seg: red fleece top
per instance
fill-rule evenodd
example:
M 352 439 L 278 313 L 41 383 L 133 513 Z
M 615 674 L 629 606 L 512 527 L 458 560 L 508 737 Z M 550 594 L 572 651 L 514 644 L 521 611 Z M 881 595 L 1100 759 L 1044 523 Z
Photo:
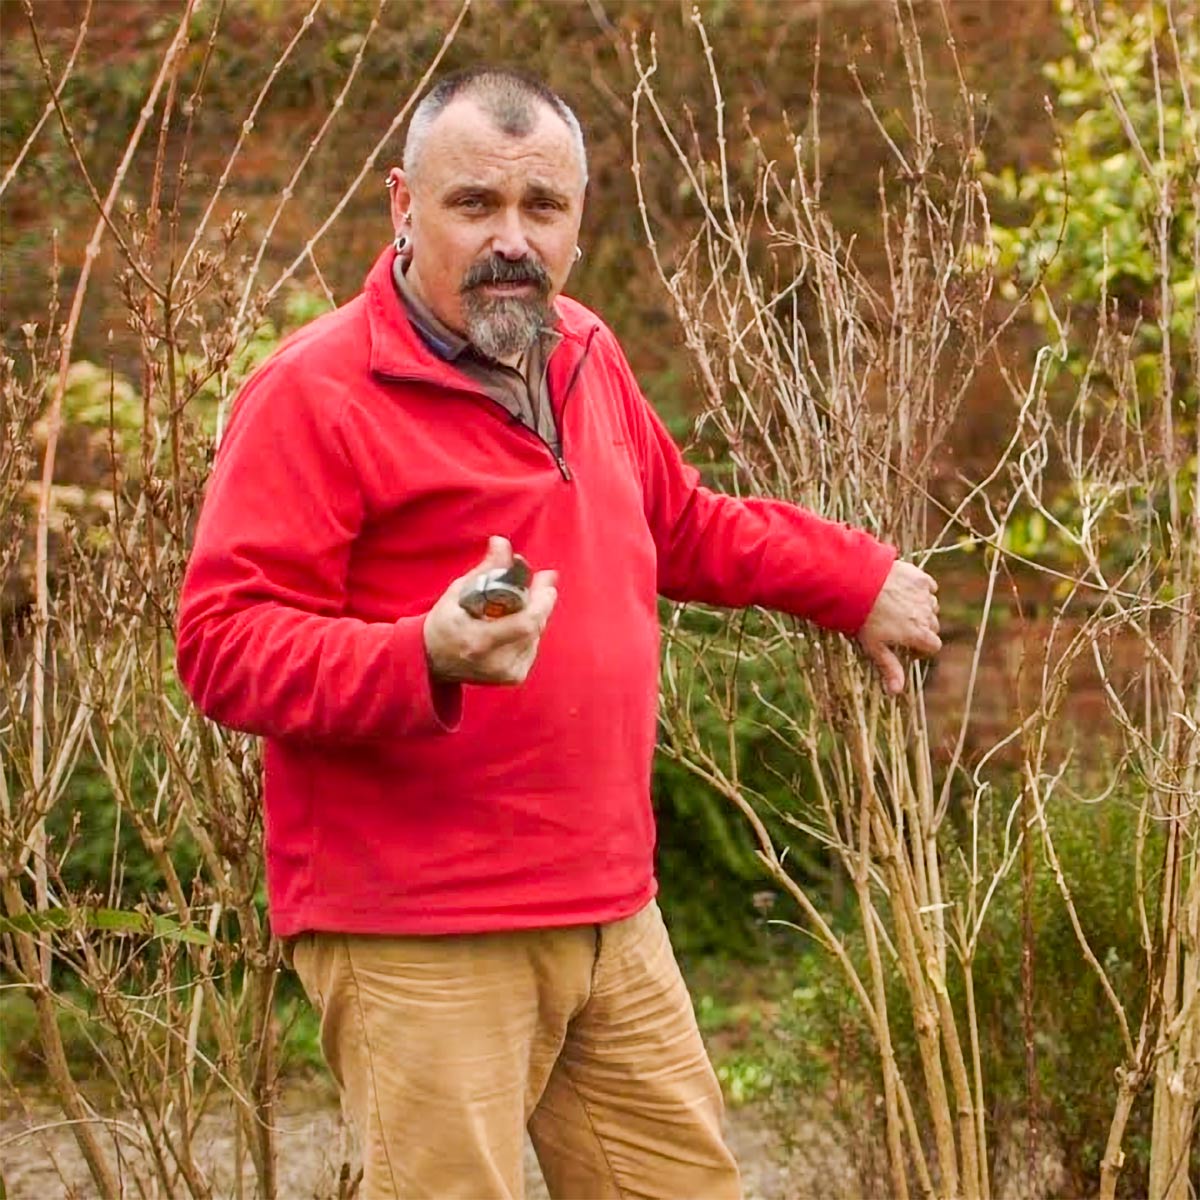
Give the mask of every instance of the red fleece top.
M 851 634 L 863 624 L 895 556 L 891 547 L 781 501 L 733 498 L 704 489 L 641 392 L 612 333 L 586 308 L 564 297 L 556 301 L 563 339 L 549 361 L 548 386 L 563 437 L 563 459 L 420 341 L 393 290 L 390 249 L 377 261 L 360 296 L 294 334 L 247 382 L 237 401 L 211 477 L 180 599 L 177 652 L 179 676 L 201 710 L 215 721 L 265 737 L 265 843 L 270 914 L 278 936 L 306 930 L 430 934 L 605 922 L 633 914 L 655 893 L 650 775 L 655 738 L 659 659 L 657 595 L 729 606 L 764 604 Z M 479 560 L 492 533 L 505 534 L 536 568 L 557 568 L 559 597 L 527 682 L 518 687 L 430 685 L 422 633 L 423 617 L 451 581 Z

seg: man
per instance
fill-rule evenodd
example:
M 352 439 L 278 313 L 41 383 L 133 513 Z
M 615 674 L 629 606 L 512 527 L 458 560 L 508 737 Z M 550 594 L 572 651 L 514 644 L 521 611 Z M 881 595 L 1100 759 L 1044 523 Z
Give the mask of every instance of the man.
M 738 1171 L 721 1137 L 721 1097 L 656 905 L 649 781 L 655 732 L 659 636 L 655 595 L 734 606 L 766 604 L 856 636 L 894 693 L 905 684 L 893 647 L 937 651 L 936 584 L 875 540 L 781 502 L 720 496 L 702 488 L 643 397 L 613 335 L 590 311 L 560 294 L 575 259 L 586 180 L 584 142 L 570 109 L 537 81 L 487 68 L 443 80 L 415 111 L 400 168 L 388 174 L 396 242 L 377 262 L 361 295 L 289 339 L 243 389 L 216 462 L 182 594 L 178 646 L 180 676 L 202 710 L 218 721 L 265 736 L 266 857 L 272 921 L 322 1018 L 322 1046 L 363 1144 L 366 1197 L 520 1197 L 524 1130 L 528 1128 L 554 1197 L 738 1197 Z M 511 564 L 514 548 L 538 567 L 525 610 L 490 621 L 469 616 L 458 600 L 479 570 Z

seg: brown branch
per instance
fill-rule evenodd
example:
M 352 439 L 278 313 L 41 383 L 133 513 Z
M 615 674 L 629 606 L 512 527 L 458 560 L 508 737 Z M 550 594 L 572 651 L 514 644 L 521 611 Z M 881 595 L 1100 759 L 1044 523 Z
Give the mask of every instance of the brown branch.
M 32 703 L 33 753 L 33 787 L 36 792 L 43 786 L 45 767 L 45 697 L 49 631 L 48 528 L 57 445 L 62 423 L 62 406 L 73 344 L 92 269 L 109 222 L 109 215 L 184 37 L 195 0 L 188 0 L 183 16 L 119 163 L 85 252 L 84 261 L 62 337 L 55 388 L 46 418 L 47 432 L 37 510 L 35 565 L 35 606 Z M 36 897 L 39 910 L 47 905 L 45 866 L 46 841 L 44 824 L 39 820 L 33 838 L 37 875 Z M 48 947 L 42 943 L 43 978 L 49 979 Z M 27 5 L 27 15 L 33 25 L 32 8 Z
M 69 148 L 99 217 L 99 223 L 106 228 L 118 245 L 130 268 L 150 291 L 161 296 L 161 290 L 132 251 L 110 216 L 115 197 L 111 190 L 108 199 L 102 201 L 83 158 L 72 128 L 57 94 L 53 89 L 51 69 L 44 53 L 33 12 L 32 0 L 23 0 L 35 50 L 46 81 L 51 90 L 51 99 Z M 139 119 L 138 131 L 152 114 L 152 100 L 148 100 Z M 183 43 L 177 37 L 168 52 L 168 59 L 171 64 Z M 158 99 L 155 92 L 153 102 Z M 190 0 L 189 9 L 194 1 Z
M 253 129 L 260 109 L 273 84 L 298 43 L 311 26 L 324 0 L 314 0 L 298 28 L 281 53 L 275 60 L 248 113 L 241 125 L 238 137 L 190 241 L 179 262 L 178 272 L 183 272 L 204 235 L 216 206 L 224 190 L 236 161 L 246 140 Z

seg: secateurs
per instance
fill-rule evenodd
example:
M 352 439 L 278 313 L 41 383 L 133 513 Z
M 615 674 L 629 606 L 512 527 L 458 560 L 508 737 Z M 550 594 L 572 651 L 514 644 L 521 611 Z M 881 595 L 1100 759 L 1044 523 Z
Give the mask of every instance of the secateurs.
M 512 565 L 506 568 L 498 567 L 478 574 L 468 581 L 459 599 L 460 606 L 476 618 L 492 619 L 512 614 L 524 608 L 529 599 L 529 588 L 532 572 L 528 563 L 521 555 L 515 555 Z

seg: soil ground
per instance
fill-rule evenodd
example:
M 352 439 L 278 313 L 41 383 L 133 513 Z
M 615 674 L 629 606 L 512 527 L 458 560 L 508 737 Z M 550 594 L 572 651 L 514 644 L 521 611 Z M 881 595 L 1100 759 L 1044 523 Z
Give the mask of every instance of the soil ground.
M 94 1188 L 70 1130 L 55 1107 L 45 1100 L 26 1100 L 25 1111 L 8 1095 L 0 1112 L 0 1166 L 8 1200 L 80 1200 L 94 1196 Z M 728 1110 L 726 1135 L 743 1171 L 746 1200 L 802 1200 L 806 1196 L 830 1198 L 843 1193 L 833 1181 L 850 1177 L 849 1164 L 832 1136 L 815 1129 L 802 1150 L 787 1153 L 770 1130 L 761 1107 L 750 1104 Z M 285 1200 L 308 1200 L 336 1196 L 336 1178 L 350 1142 L 334 1097 L 324 1079 L 290 1084 L 283 1093 L 278 1121 L 280 1176 L 279 1196 Z M 227 1110 L 205 1117 L 196 1139 L 198 1157 L 213 1176 L 215 1197 L 235 1196 L 232 1166 L 235 1156 L 233 1123 Z M 526 1200 L 549 1200 L 530 1143 L 526 1144 Z M 120 1112 L 114 1116 L 134 1138 L 137 1123 Z M 252 1177 L 246 1172 L 247 1197 L 253 1195 Z

